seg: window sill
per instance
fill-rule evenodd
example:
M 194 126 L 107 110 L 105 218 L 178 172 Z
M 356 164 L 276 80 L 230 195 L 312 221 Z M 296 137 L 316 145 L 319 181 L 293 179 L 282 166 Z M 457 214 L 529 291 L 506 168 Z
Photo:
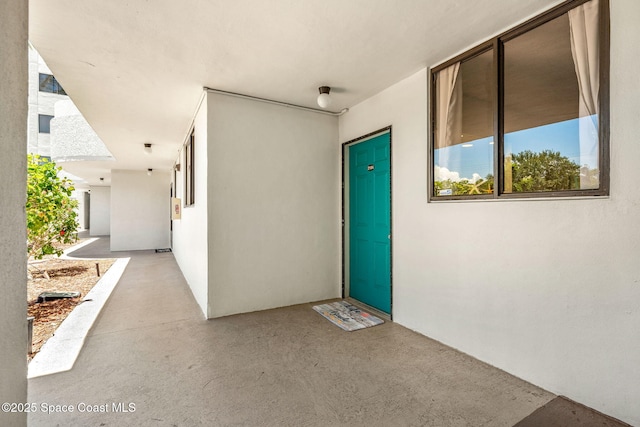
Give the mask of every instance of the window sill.
M 527 202 L 550 201 L 560 201 L 583 200 L 609 200 L 611 195 L 581 195 L 579 196 L 567 196 L 545 197 L 511 197 L 489 198 L 481 198 L 473 199 L 469 198 L 461 199 L 448 199 L 430 198 L 427 203 L 434 203 L 438 204 L 443 203 L 475 203 L 498 202 Z

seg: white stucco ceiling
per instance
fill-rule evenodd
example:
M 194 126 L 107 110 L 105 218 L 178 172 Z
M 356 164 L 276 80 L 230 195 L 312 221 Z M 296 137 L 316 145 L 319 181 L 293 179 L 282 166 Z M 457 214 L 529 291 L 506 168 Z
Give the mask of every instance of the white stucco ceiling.
M 30 0 L 30 39 L 67 92 L 118 161 L 102 165 L 101 177 L 106 169 L 170 169 L 186 134 L 204 86 L 313 107 L 321 84 L 332 86 L 333 110 L 353 106 L 426 66 L 432 66 L 474 45 L 555 4 L 557 0 L 156 0 Z M 96 174 L 75 168 L 74 172 L 99 185 Z M 153 156 L 145 156 L 142 149 L 145 142 L 153 143 Z

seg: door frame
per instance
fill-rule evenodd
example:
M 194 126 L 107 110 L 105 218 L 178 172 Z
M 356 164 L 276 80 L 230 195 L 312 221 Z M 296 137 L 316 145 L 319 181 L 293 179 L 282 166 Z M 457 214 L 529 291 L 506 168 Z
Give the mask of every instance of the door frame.
M 346 232 L 348 218 L 346 218 L 347 206 L 349 202 L 349 198 L 346 194 L 346 179 L 349 175 L 349 166 L 345 161 L 346 156 L 345 152 L 352 145 L 368 140 L 385 133 L 389 133 L 389 174 L 390 216 L 389 216 L 391 236 L 389 249 L 390 251 L 390 308 L 389 318 L 393 320 L 393 239 L 394 235 L 393 228 L 393 156 L 392 125 L 390 125 L 346 142 L 342 143 L 341 152 L 341 221 L 341 247 L 342 257 L 341 294 L 343 299 L 347 297 L 346 292 L 347 263 L 346 259 L 347 255 L 345 250 L 347 241 L 349 237 Z

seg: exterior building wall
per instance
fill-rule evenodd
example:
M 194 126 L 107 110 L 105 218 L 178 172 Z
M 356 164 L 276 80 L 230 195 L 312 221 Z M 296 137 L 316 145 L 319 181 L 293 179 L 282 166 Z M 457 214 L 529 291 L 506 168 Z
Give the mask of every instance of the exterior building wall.
M 186 170 L 184 146 L 176 163 L 180 165 L 180 171 L 175 171 L 174 193 L 181 201 L 181 219 L 173 221 L 172 249 L 177 262 L 204 316 L 209 317 L 208 301 L 209 291 L 209 248 L 210 244 L 208 238 L 208 195 L 207 188 L 208 164 L 207 137 L 208 133 L 207 122 L 207 102 L 205 93 L 194 120 L 194 159 L 195 187 L 194 204 L 188 207 L 184 207 L 185 197 L 185 176 Z
M 109 236 L 111 231 L 111 187 L 106 187 L 90 186 L 90 226 L 89 228 L 91 236 Z
M 194 120 L 195 138 L 195 204 L 184 208 L 185 157 L 183 148 L 178 161 L 182 169 L 176 173 L 175 190 L 182 203 L 181 220 L 173 220 L 173 250 L 177 261 L 197 301 L 206 317 L 210 318 L 337 297 L 340 293 L 338 245 L 339 149 L 334 145 L 337 138 L 337 118 L 329 116 L 209 93 L 205 97 Z
M 64 162 L 85 161 L 110 161 L 114 160 L 113 156 L 70 99 L 56 101 L 54 109 L 54 117 L 51 121 L 50 148 L 49 152 L 52 160 L 64 167 Z
M 0 54 L 0 73 L 5 83 L 0 91 L 0 146 L 2 150 L 3 165 L 0 169 L 0 193 L 2 197 L 0 209 L 0 257 L 2 264 L 0 271 L 0 287 L 2 294 L 0 301 L 0 389 L 0 402 L 27 403 L 27 351 L 26 288 L 27 276 L 25 203 L 27 127 L 28 61 L 26 49 L 28 33 L 28 0 L 18 0 L 10 2 L 0 2 L 0 39 L 2 43 Z M 26 413 L 8 413 L 1 411 L 0 416 L 0 425 L 10 427 L 27 425 Z
M 38 138 L 39 134 L 38 113 L 38 90 L 39 86 L 38 81 L 39 66 L 38 61 L 38 52 L 31 46 L 29 46 L 28 53 L 28 118 L 27 122 L 28 128 L 28 153 L 38 154 Z
M 423 70 L 352 108 L 340 121 L 340 142 L 345 142 L 382 127 L 393 124 L 393 304 L 394 321 L 451 346 L 557 394 L 561 394 L 634 425 L 640 425 L 640 408 L 635 397 L 640 396 L 640 348 L 637 332 L 640 328 L 640 265 L 637 260 L 640 247 L 640 191 L 635 182 L 640 146 L 637 142 L 637 113 L 640 109 L 640 85 L 635 75 L 640 59 L 629 47 L 640 43 L 640 34 L 636 30 L 640 4 L 633 0 L 611 1 L 611 197 L 563 200 L 527 200 L 427 203 L 427 164 L 429 157 L 427 142 L 427 70 Z
M 170 244 L 170 177 L 168 172 L 159 170 L 153 171 L 152 175 L 148 175 L 146 171 L 112 170 L 111 194 L 110 242 L 112 251 L 157 249 L 168 248 Z
M 339 171 L 338 122 L 335 117 L 249 100 L 210 93 L 208 97 L 208 176 L 209 304 L 208 317 L 216 317 L 339 297 L 341 287 L 339 275 L 338 251 L 339 207 Z
M 46 133 L 39 133 L 39 114 L 54 116 L 54 107 L 56 102 L 70 99 L 65 95 L 56 94 L 39 91 L 39 73 L 52 74 L 51 71 L 35 49 L 29 44 L 28 53 L 29 60 L 28 71 L 28 102 L 29 106 L 28 117 L 28 152 L 48 157 L 51 157 L 51 135 Z

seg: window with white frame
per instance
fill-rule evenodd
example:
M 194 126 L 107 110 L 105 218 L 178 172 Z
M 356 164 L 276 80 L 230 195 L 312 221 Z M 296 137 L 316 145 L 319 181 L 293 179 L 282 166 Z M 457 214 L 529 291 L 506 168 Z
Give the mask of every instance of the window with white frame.
M 433 69 L 431 73 L 431 135 L 430 200 L 609 195 L 608 93 L 609 41 L 608 0 L 571 0 Z

